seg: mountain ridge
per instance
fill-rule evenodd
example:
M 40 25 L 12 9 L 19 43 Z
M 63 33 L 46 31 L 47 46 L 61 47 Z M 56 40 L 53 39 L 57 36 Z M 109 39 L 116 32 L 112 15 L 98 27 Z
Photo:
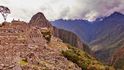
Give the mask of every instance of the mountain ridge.
M 52 33 L 54 36 L 59 38 L 63 40 L 63 42 L 71 44 L 71 45 L 81 49 L 83 50 L 87 50 L 85 51 L 89 53 L 91 52 L 88 46 L 87 46 L 82 42 L 84 41 L 81 41 L 79 37 L 74 33 L 73 32 L 62 29 L 57 28 L 51 25 L 49 21 L 47 20 L 43 14 L 43 13 L 38 12 L 38 13 L 33 16 L 30 21 L 29 24 L 29 25 L 33 26 L 31 25 L 38 27 L 39 28 L 43 27 L 47 27 L 51 29 Z M 44 22 L 39 22 L 39 20 L 42 21 Z M 47 23 L 45 22 L 43 21 L 47 21 Z
M 59 21 L 52 22 L 54 26 L 71 31 L 77 34 L 85 43 L 89 45 L 89 46 L 94 52 L 98 59 L 99 59 L 104 62 L 111 62 L 109 61 L 110 59 L 108 58 L 111 58 L 113 53 L 115 52 L 115 50 L 121 47 L 123 47 L 124 43 L 123 45 L 124 39 L 123 41 L 124 35 L 124 15 L 118 12 L 114 12 L 114 13 L 106 17 L 104 17 L 100 18 L 95 21 L 91 22 L 85 22 L 82 20 L 81 22 L 73 21 L 75 20 L 69 21 L 71 20 L 67 21 L 62 21 L 62 19 L 60 23 Z M 61 23 L 62 22 L 64 23 Z
M 70 60 L 71 58 L 71 61 L 75 63 L 84 70 L 86 69 L 87 70 L 95 69 L 96 70 L 100 70 L 101 69 L 106 70 L 106 69 L 110 70 L 114 70 L 114 68 L 107 66 L 101 63 L 95 59 L 93 58 L 92 60 L 92 56 L 88 56 L 89 51 L 90 53 L 88 46 L 83 43 L 76 34 L 73 33 L 69 31 L 61 29 L 59 29 L 53 26 L 54 27 L 50 27 L 52 30 L 53 28 L 52 32 L 54 36 L 59 38 L 64 42 L 69 44 L 74 47 L 76 47 L 77 48 L 73 48 L 71 49 L 71 47 L 70 46 L 67 48 L 69 49 L 69 47 L 70 47 L 70 49 L 71 50 L 72 50 L 73 51 L 71 52 L 68 50 L 65 51 L 62 52 L 65 57 Z M 81 61 L 79 63 L 72 60 Z M 47 36 L 43 36 L 47 39 L 49 37 Z M 75 49 L 78 48 L 83 49 L 81 50 Z M 92 61 L 95 65 L 92 66 Z M 80 60 L 80 57 L 84 57 L 82 58 Z M 87 62 L 88 59 L 90 62 Z M 40 28 L 40 27 L 41 26 L 37 27 Z M 82 54 L 85 53 L 85 55 Z M 46 24 L 45 22 L 44 24 Z M 42 23 L 41 24 L 42 26 Z

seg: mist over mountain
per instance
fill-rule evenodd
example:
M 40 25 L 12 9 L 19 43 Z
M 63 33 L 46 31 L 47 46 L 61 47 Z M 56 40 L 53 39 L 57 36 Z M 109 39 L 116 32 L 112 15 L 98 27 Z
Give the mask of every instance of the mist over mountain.
M 64 20 L 60 19 L 58 20 L 57 20 L 51 23 L 53 24 L 53 25 L 62 29 L 65 29 L 71 31 L 75 33 L 83 40 L 87 42 L 88 41 L 87 37 L 88 38 L 86 34 L 87 34 L 87 33 L 90 28 L 89 28 L 91 24 L 89 24 L 91 23 L 85 20 Z
M 110 66 L 106 65 L 99 61 L 94 57 L 90 54 L 90 50 L 88 46 L 82 42 L 78 36 L 74 33 L 73 32 L 62 29 L 60 29 L 51 25 L 51 24 L 46 18 L 43 13 L 39 12 L 37 14 L 33 15 L 33 16 L 29 22 L 30 23 L 27 23 L 23 21 L 18 20 L 14 20 L 10 22 L 3 22 L 0 26 L 0 66 L 0 70 L 93 70 L 114 70 L 116 69 L 112 66 Z
M 47 19 L 51 21 L 51 20 L 62 19 L 60 18 L 65 19 L 83 19 L 94 20 L 99 17 L 106 16 L 107 16 L 114 12 L 114 11 L 118 11 L 119 12 L 124 13 L 124 0 L 43 0 L 45 1 L 41 0 L 27 0 L 23 1 L 19 0 L 0 0 L 0 5 L 2 5 L 6 6 L 10 8 L 12 13 L 9 16 L 7 20 L 10 21 L 14 18 L 14 19 L 18 19 L 19 18 L 21 20 L 29 22 L 27 21 L 29 21 L 31 16 L 40 11 L 41 11 L 45 14 Z M 2 22 L 3 21 L 1 15 L 0 18 L 0 22 Z
M 23 0 L 25 1 L 19 0 L 0 0 L 0 55 L 0 70 L 124 70 L 124 16 L 124 0 Z
M 100 34 L 99 32 L 104 32 L 99 30 L 106 30 L 110 28 L 111 30 L 113 25 L 113 27 L 117 25 L 120 26 L 118 25 L 123 25 L 124 19 L 124 15 L 118 12 L 114 12 L 114 13 L 107 17 L 105 17 L 99 18 L 92 22 L 90 22 L 86 20 L 65 20 L 61 19 L 54 21 L 52 21 L 52 25 L 56 26 L 60 28 L 72 31 L 78 35 L 79 36 L 81 36 L 79 37 L 87 43 L 89 43 L 93 40 L 97 38 L 95 37 L 99 37 L 95 35 Z
M 81 39 L 89 45 L 91 49 L 95 54 L 101 61 L 106 62 L 110 60 L 110 58 L 115 51 L 117 49 L 121 47 L 124 47 L 124 14 L 117 12 L 115 12 L 109 16 L 105 17 L 103 17 L 99 18 L 92 22 L 90 22 L 86 20 L 64 20 L 60 19 L 52 22 L 55 27 L 56 25 L 56 27 L 72 31 L 78 35 Z

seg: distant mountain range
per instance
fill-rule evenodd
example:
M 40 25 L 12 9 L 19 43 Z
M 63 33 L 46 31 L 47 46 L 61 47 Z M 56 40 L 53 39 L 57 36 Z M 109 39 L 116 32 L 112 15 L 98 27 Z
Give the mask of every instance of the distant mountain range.
M 71 31 L 77 34 L 81 39 L 83 41 L 89 45 L 91 49 L 95 54 L 97 58 L 98 58 L 102 61 L 106 62 L 110 60 L 112 55 L 115 51 L 116 50 L 119 48 L 124 47 L 124 14 L 122 14 L 118 12 L 115 12 L 109 16 L 105 17 L 99 18 L 92 22 L 90 22 L 86 20 L 65 20 L 61 19 L 54 21 L 52 21 L 52 25 L 53 25 L 59 28 Z
M 26 35 L 32 39 L 32 38 L 34 43 L 40 43 L 40 45 L 43 45 L 40 47 L 39 48 L 43 48 L 43 49 L 40 49 L 39 52 L 42 52 L 42 54 L 44 54 L 44 55 L 40 56 L 41 58 L 42 56 L 46 56 L 47 58 L 44 57 L 45 59 L 47 59 L 47 64 L 46 63 L 44 63 L 44 61 L 43 61 L 43 65 L 40 65 L 38 67 L 41 66 L 41 68 L 40 69 L 43 70 L 43 69 L 41 69 L 41 68 L 43 68 L 47 70 L 49 69 L 49 70 L 58 70 L 58 69 L 61 69 L 61 70 L 69 70 L 70 68 L 71 70 L 116 70 L 113 68 L 113 66 L 108 66 L 108 65 L 103 64 L 103 63 L 99 62 L 97 59 L 89 55 L 89 53 L 91 53 L 89 47 L 85 43 L 82 42 L 79 37 L 76 34 L 70 31 L 67 30 L 64 30 L 64 29 L 60 29 L 56 27 L 51 25 L 50 22 L 45 17 L 44 14 L 42 12 L 39 12 L 36 14 L 31 18 L 30 22 L 28 23 L 27 29 L 29 27 L 35 30 L 27 30 L 27 32 L 29 32 L 28 34 L 30 35 Z M 48 54 L 48 56 L 46 56 L 46 54 L 41 51 L 47 52 L 46 53 L 49 53 L 49 51 L 51 51 L 50 53 L 51 53 L 51 54 Z M 72 64 L 67 63 L 68 61 L 65 61 L 64 58 L 66 58 L 66 60 L 68 60 L 72 62 Z M 63 57 L 63 59 L 62 59 L 56 55 L 56 54 L 59 54 L 59 56 L 62 56 Z M 49 61 L 49 59 L 51 59 L 50 62 L 51 62 L 51 60 L 52 60 L 52 63 L 48 64 Z M 42 39 L 44 40 L 45 39 L 46 41 L 45 43 L 44 42 L 42 42 Z M 44 46 L 44 44 L 46 44 L 46 48 L 41 47 Z M 54 56 L 53 51 L 56 51 L 55 53 L 56 53 Z M 51 49 L 47 49 L 48 48 L 48 46 L 51 47 Z M 60 60 L 59 63 L 57 63 L 57 60 Z M 44 51 L 45 49 L 49 50 L 49 51 Z M 55 64 L 53 65 L 52 63 L 57 63 L 57 64 Z M 75 66 L 73 64 L 76 64 L 77 66 Z M 32 33 L 30 33 L 30 31 L 32 31 Z M 38 35 L 41 34 L 42 36 Z M 37 51 L 38 50 L 38 47 L 37 50 L 34 51 Z M 54 59 L 55 58 L 57 57 L 57 59 Z M 40 38 L 40 37 L 43 37 L 43 38 Z M 52 66 L 49 66 L 49 65 L 52 65 Z M 54 66 L 54 65 L 57 65 L 57 66 Z M 68 65 L 71 65 L 71 66 L 68 66 Z M 58 67 L 61 66 L 61 68 Z M 34 69 L 31 69 L 31 70 L 34 70 Z M 51 56 L 52 53 L 53 55 Z M 41 53 L 39 55 L 41 55 Z M 48 66 L 47 68 L 46 66 Z M 63 63 L 66 62 L 66 63 Z M 32 65 L 29 65 L 32 66 Z M 42 67 L 45 66 L 45 67 Z M 34 34 L 32 35 L 32 34 Z M 35 38 L 37 38 L 35 39 Z M 39 40 L 39 39 L 41 39 Z M 34 44 L 32 43 L 32 44 Z M 54 50 L 52 51 L 52 50 Z M 50 58 L 50 57 L 52 57 Z M 63 60 L 61 61 L 61 60 Z M 54 61 L 56 61 L 54 62 Z M 62 61 L 64 61 L 62 62 Z M 65 64 L 63 65 L 63 64 Z M 72 67 L 74 67 L 72 68 Z M 18 22 L 18 21 L 17 21 Z M 12 24 L 11 25 L 12 25 Z M 36 32 L 37 31 L 37 32 Z M 31 35 L 31 36 L 30 36 Z M 31 41 L 32 41 L 32 40 Z M 36 41 L 35 40 L 36 40 Z M 57 50 L 58 50 L 58 51 Z M 30 57 L 31 58 L 31 57 Z M 53 59 L 53 60 L 52 59 Z M 39 61 L 40 62 L 40 61 Z M 48 65 L 47 64 L 48 64 Z M 68 64 L 68 65 L 67 64 Z M 59 66 L 58 65 L 59 65 Z M 73 65 L 73 66 L 72 65 Z

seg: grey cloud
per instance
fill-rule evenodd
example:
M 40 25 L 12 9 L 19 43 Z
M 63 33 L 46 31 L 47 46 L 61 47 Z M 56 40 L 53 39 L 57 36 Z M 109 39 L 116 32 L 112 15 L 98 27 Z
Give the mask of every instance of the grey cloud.
M 76 15 L 80 15 L 78 16 L 82 15 L 86 15 L 91 14 L 92 10 L 95 14 L 96 12 L 95 18 L 99 17 L 100 16 L 107 16 L 114 12 L 114 11 L 118 11 L 123 13 L 124 9 L 123 11 L 124 5 L 123 7 L 124 3 L 122 2 L 120 1 L 122 0 L 80 0 L 78 1 L 81 7 L 84 5 L 82 4 L 85 4 L 85 8 L 81 10 L 83 11 L 79 14 Z M 80 18 L 84 19 L 82 18 L 87 18 L 83 16 Z M 83 13 L 86 11 L 88 13 Z M 122 5 L 121 6 L 121 7 L 118 6 Z M 91 19 L 89 18 L 88 18 L 86 19 Z M 76 12 L 78 13 L 78 11 Z
M 22 2 L 19 0 L 1 0 L 0 5 L 5 5 L 9 7 L 12 11 L 11 18 L 19 18 L 23 20 L 29 21 L 31 17 L 32 16 L 36 13 L 40 11 L 44 13 L 46 17 L 50 20 L 54 20 L 62 18 L 65 19 L 87 19 L 92 20 L 98 17 L 104 16 L 108 16 L 109 15 L 115 11 L 120 11 L 118 12 L 124 13 L 124 0 L 27 0 Z M 29 1 L 31 3 L 26 3 Z M 19 4 L 15 4 L 19 2 L 20 2 Z

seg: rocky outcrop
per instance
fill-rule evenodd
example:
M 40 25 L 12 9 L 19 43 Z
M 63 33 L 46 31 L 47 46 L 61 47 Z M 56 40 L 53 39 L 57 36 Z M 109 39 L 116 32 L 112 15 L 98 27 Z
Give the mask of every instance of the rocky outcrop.
M 40 12 L 38 12 L 38 13 L 34 15 L 31 19 L 29 23 L 29 25 L 33 26 L 42 27 L 51 27 L 52 26 L 49 21 L 45 18 L 44 14 Z
M 90 53 L 90 50 L 88 46 L 82 42 L 78 36 L 72 32 L 62 29 L 61 29 L 54 27 L 53 28 L 53 32 L 54 30 L 53 34 L 54 36 L 60 38 L 62 41 L 63 39 L 63 42 L 71 44 L 71 45 L 76 47 L 82 49 L 87 52 Z

